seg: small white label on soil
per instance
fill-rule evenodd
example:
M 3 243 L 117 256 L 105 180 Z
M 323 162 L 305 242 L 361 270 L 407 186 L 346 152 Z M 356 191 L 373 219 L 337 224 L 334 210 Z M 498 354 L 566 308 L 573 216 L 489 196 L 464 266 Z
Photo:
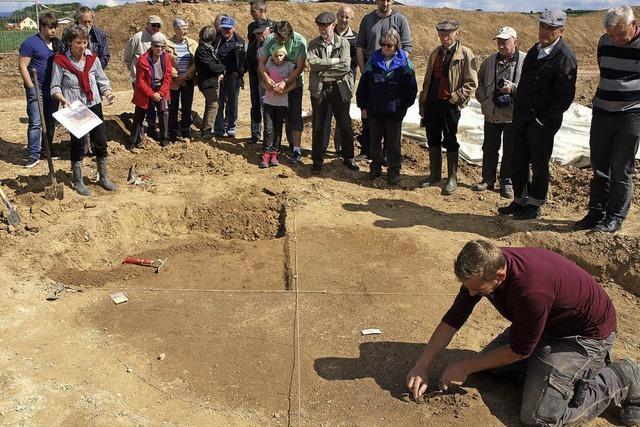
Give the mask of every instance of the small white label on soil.
M 377 335 L 381 334 L 381 330 L 376 328 L 368 328 L 370 329 L 365 329 L 361 331 L 361 332 L 363 336 L 370 335 Z
M 127 296 L 122 292 L 118 292 L 110 295 L 111 300 L 117 305 L 123 303 L 127 302 L 129 300 Z

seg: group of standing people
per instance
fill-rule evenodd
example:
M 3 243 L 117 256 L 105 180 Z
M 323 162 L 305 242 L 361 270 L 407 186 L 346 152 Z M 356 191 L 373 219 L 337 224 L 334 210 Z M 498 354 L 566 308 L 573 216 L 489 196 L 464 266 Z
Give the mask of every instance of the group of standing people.
M 256 0 L 249 5 L 253 20 L 247 28 L 247 42 L 237 33 L 235 18 L 219 12 L 211 26 L 201 28 L 198 41 L 189 37 L 189 23 L 181 17 L 173 21 L 174 34 L 169 39 L 162 31 L 162 19 L 149 15 L 145 28 L 131 37 L 123 52 L 134 91 L 134 124 L 129 149 L 138 145 L 145 134 L 158 140 L 163 147 L 180 137 L 191 137 L 191 110 L 196 85 L 206 99 L 200 136 L 207 141 L 236 137 L 239 91 L 248 72 L 251 97 L 251 143 L 264 142 L 260 167 L 278 166 L 284 131 L 291 147 L 289 158 L 294 165 L 301 160 L 302 110 L 305 66 L 309 67 L 308 84 L 312 107 L 312 174 L 321 174 L 327 149 L 332 118 L 336 118 L 335 147 L 347 169 L 359 170 L 349 109 L 353 96 L 361 112 L 360 157 L 371 159 L 369 177 L 377 180 L 386 165 L 389 184 L 400 183 L 402 122 L 409 107 L 415 102 L 418 87 L 410 55 L 413 50 L 408 19 L 392 8 L 393 0 L 377 0 L 377 9 L 363 17 L 357 32 L 349 26 L 355 15 L 348 5 L 341 6 L 335 15 L 326 11 L 315 18 L 319 35 L 308 42 L 288 21 L 270 21 L 265 0 Z M 538 41 L 526 53 L 518 48 L 516 29 L 507 26 L 500 28 L 494 38 L 498 50 L 479 65 L 472 51 L 458 40 L 460 22 L 449 18 L 435 25 L 440 44 L 429 55 L 418 101 L 429 150 L 430 174 L 423 186 L 440 185 L 442 174 L 442 149 L 446 150 L 447 177 L 442 193 L 451 194 L 457 189 L 458 153 L 457 129 L 461 111 L 475 94 L 485 117 L 482 180 L 473 187 L 476 191 L 493 190 L 498 182 L 501 195 L 514 201 L 498 210 L 500 215 L 511 215 L 516 219 L 537 219 L 549 193 L 549 162 L 562 117 L 575 97 L 577 58 L 563 37 L 568 15 L 560 10 L 547 10 L 538 17 Z M 632 59 L 638 47 L 638 27 L 631 8 L 624 6 L 607 10 L 604 21 L 605 32 L 597 47 L 600 81 L 595 98 L 590 142 L 593 173 L 588 214 L 575 227 L 616 233 L 629 211 L 634 163 L 640 131 L 638 121 L 640 82 Z M 39 163 L 41 127 L 46 126 L 48 139 L 53 140 L 54 125 L 52 115 L 62 101 L 79 100 L 96 111 L 105 97 L 111 103 L 113 98 L 105 71 L 111 57 L 105 33 L 93 25 L 94 11 L 83 5 L 76 13 L 76 25 L 66 31 L 62 41 L 56 38 L 57 21 L 51 13 L 40 17 L 40 33 L 27 39 L 20 48 L 19 68 L 25 87 L 29 119 L 27 168 Z M 100 175 L 107 181 L 103 126 L 88 136 L 72 143 L 74 182 L 81 195 L 90 193 L 82 183 L 81 161 L 89 141 L 100 162 Z M 35 68 L 42 91 L 45 123 L 41 124 L 31 72 Z M 75 38 L 85 40 L 84 53 L 71 54 Z M 502 160 L 498 176 L 498 153 L 502 145 Z

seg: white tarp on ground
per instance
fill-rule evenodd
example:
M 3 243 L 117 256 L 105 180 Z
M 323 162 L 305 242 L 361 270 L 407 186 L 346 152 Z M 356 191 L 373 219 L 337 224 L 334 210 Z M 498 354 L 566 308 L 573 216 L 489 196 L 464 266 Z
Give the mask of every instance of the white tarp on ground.
M 552 155 L 552 161 L 564 165 L 570 164 L 579 167 L 589 167 L 589 132 L 592 114 L 591 109 L 574 102 L 564 115 L 562 126 L 555 138 L 554 149 Z M 460 146 L 460 154 L 467 162 L 475 164 L 482 164 L 483 127 L 484 119 L 480 109 L 480 105 L 477 100 L 472 99 L 467 107 L 463 109 L 458 129 L 458 139 Z M 417 101 L 408 111 L 403 123 L 403 135 L 418 141 L 426 141 L 424 128 L 420 128 L 420 119 Z M 353 120 L 360 120 L 360 111 L 355 104 L 351 104 L 350 114 Z M 640 160 L 640 151 L 636 156 Z

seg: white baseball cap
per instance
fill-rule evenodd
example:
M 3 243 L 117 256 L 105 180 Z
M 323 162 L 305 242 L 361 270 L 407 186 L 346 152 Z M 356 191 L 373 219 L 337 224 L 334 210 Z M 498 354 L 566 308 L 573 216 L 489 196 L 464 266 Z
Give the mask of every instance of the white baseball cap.
M 501 28 L 500 28 L 497 34 L 493 39 L 502 39 L 506 40 L 512 38 L 517 39 L 517 34 L 515 30 L 511 27 L 506 26 Z

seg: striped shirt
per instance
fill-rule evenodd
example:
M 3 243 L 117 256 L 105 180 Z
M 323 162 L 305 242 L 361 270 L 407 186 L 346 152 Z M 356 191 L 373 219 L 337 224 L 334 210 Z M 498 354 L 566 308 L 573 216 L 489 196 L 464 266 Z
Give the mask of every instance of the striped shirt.
M 616 46 L 607 33 L 600 38 L 597 53 L 600 72 L 600 79 L 593 103 L 594 110 L 599 110 L 611 113 L 635 111 L 640 111 L 640 37 L 637 33 L 633 40 L 624 46 Z
M 177 60 L 177 67 L 178 75 L 182 75 L 186 73 L 186 72 L 189 67 L 191 60 L 191 53 L 189 52 L 187 39 L 186 39 L 181 43 L 174 43 Z
M 111 91 L 111 85 L 106 75 L 103 70 L 99 60 L 96 60 L 89 72 L 89 80 L 93 97 L 93 102 L 88 102 L 86 95 L 82 90 L 78 79 L 75 74 L 65 68 L 54 62 L 52 71 L 51 88 L 50 92 L 52 97 L 57 93 L 61 93 L 68 102 L 72 103 L 77 100 L 90 107 L 101 103 L 101 95 L 107 90 Z M 80 71 L 84 70 L 85 62 L 85 56 L 78 62 L 71 54 L 69 49 L 66 54 L 74 66 Z M 86 50 L 85 55 L 92 55 L 91 51 Z

